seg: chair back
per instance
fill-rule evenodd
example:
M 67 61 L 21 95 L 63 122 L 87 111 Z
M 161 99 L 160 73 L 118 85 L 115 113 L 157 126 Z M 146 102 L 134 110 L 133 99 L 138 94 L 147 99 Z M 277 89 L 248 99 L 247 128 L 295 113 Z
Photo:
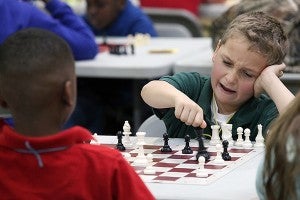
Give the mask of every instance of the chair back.
M 150 17 L 153 22 L 156 29 L 160 37 L 200 37 L 202 36 L 200 23 L 196 16 L 195 16 L 189 12 L 184 9 L 157 8 L 153 8 L 147 7 L 148 8 L 143 8 L 143 11 Z
M 146 132 L 146 137 L 163 137 L 163 134 L 166 133 L 166 127 L 163 121 L 159 119 L 156 115 L 152 115 L 144 121 L 138 129 L 138 132 Z

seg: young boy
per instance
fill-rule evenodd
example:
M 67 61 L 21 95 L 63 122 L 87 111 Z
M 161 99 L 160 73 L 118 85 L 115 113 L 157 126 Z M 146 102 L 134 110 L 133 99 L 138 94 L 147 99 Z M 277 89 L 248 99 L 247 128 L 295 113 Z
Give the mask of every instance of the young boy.
M 89 144 L 92 138 L 91 133 L 84 128 L 76 127 L 61 131 L 61 127 L 73 110 L 76 100 L 76 79 L 74 65 L 74 61 L 71 50 L 65 41 L 54 34 L 45 30 L 31 28 L 22 30 L 9 37 L 0 47 L 0 105 L 10 110 L 15 121 L 15 130 L 1 120 L 0 127 L 0 189 L 1 199 L 48 199 L 52 196 L 57 199 L 155 199 L 133 169 L 118 151 L 102 146 Z
M 269 125 L 278 114 L 285 110 L 286 105 L 295 97 L 283 84 L 278 77 L 282 75 L 282 70 L 286 67 L 282 62 L 285 54 L 286 46 L 286 38 L 281 27 L 279 22 L 272 18 L 261 12 L 254 12 L 241 15 L 231 23 L 221 39 L 213 55 L 213 66 L 210 79 L 197 73 L 180 73 L 173 76 L 166 76 L 158 80 L 152 81 L 143 87 L 141 93 L 142 97 L 146 103 L 155 108 L 155 112 L 158 117 L 164 120 L 170 137 L 183 137 L 188 134 L 195 138 L 193 127 L 198 127 L 205 128 L 204 134 L 211 135 L 211 125 L 216 124 L 228 123 L 233 124 L 232 133 L 233 139 L 237 139 L 236 131 L 238 127 L 249 128 L 251 131 L 250 139 L 254 141 L 257 133 L 257 125 L 262 124 L 264 134 Z M 264 90 L 268 95 L 261 94 Z

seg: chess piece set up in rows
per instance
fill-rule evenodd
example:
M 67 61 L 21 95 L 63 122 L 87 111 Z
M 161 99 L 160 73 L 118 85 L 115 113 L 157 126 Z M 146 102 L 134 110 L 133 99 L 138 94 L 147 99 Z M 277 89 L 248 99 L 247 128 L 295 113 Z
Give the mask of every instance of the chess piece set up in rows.
M 130 139 L 131 132 L 130 124 L 126 120 L 123 127 L 123 132 L 118 130 L 117 137 L 117 141 L 116 148 L 121 151 L 126 160 L 127 160 L 136 166 L 147 166 L 144 170 L 144 174 L 155 174 L 156 172 L 152 165 L 153 165 L 153 155 L 149 153 L 150 154 L 145 155 L 144 149 L 146 132 L 136 132 L 136 144 L 134 145 Z M 226 161 L 232 160 L 230 154 L 229 156 L 228 148 L 234 146 L 242 148 L 252 148 L 253 146 L 252 142 L 250 140 L 250 129 L 237 128 L 238 139 L 234 142 L 232 138 L 232 124 L 222 124 L 222 139 L 219 135 L 220 125 L 212 125 L 212 136 L 208 145 L 215 146 L 217 154 L 213 160 L 214 164 L 222 164 Z M 197 152 L 196 157 L 199 166 L 197 171 L 196 176 L 201 177 L 207 177 L 208 175 L 204 168 L 204 164 L 210 160 L 210 156 L 206 149 L 204 145 L 203 139 L 203 129 L 195 128 L 195 131 L 197 135 L 196 139 L 199 143 Z M 254 146 L 254 147 L 264 147 L 264 139 L 262 135 L 262 126 L 258 124 L 258 132 Z M 190 141 L 190 136 L 186 134 L 185 138 L 185 145 L 182 150 L 182 154 L 193 154 L 193 151 L 189 145 Z M 163 134 L 164 144 L 161 148 L 161 152 L 172 152 L 172 148 L 169 146 L 168 142 L 169 138 L 167 133 Z M 133 159 L 129 153 L 125 152 L 126 148 L 135 148 L 138 154 Z M 243 133 L 245 136 L 245 140 L 243 140 Z
M 220 127 L 222 131 L 222 141 L 227 140 L 229 143 L 230 148 L 232 146 L 248 148 L 257 147 L 264 147 L 264 138 L 262 134 L 262 125 L 260 124 L 257 125 L 258 132 L 254 144 L 250 141 L 250 133 L 251 133 L 250 129 L 246 128 L 243 130 L 242 126 L 237 128 L 237 133 L 238 137 L 236 141 L 233 140 L 232 135 L 232 124 L 222 124 L 221 127 L 218 125 L 211 125 L 212 133 L 211 139 L 209 144 L 213 146 L 221 143 L 221 140 L 219 135 Z M 243 136 L 243 134 L 245 139 L 244 141 Z

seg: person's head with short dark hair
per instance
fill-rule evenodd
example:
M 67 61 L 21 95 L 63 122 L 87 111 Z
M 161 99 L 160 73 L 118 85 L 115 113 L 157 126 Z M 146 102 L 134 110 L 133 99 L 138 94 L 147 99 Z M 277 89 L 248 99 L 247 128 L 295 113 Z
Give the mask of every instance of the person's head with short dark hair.
M 30 28 L 19 31 L 8 37 L 0 47 L 0 103 L 2 107 L 9 109 L 14 119 L 16 131 L 25 135 L 32 136 L 38 136 L 49 135 L 58 132 L 73 110 L 76 102 L 76 78 L 74 64 L 74 60 L 71 49 L 65 41 L 55 34 L 49 31 L 35 28 Z
M 92 25 L 93 26 L 98 29 L 102 29 L 106 28 L 116 20 L 119 14 L 124 8 L 126 4 L 127 0 L 86 0 L 87 8 L 87 15 L 88 19 Z

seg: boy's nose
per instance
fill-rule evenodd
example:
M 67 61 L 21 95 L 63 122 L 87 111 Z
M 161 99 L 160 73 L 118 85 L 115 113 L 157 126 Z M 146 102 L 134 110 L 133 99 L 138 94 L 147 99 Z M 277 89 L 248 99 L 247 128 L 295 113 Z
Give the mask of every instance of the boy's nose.
M 230 83 L 232 83 L 236 81 L 237 73 L 235 70 L 231 70 L 229 71 L 228 71 L 225 77 L 227 82 Z

